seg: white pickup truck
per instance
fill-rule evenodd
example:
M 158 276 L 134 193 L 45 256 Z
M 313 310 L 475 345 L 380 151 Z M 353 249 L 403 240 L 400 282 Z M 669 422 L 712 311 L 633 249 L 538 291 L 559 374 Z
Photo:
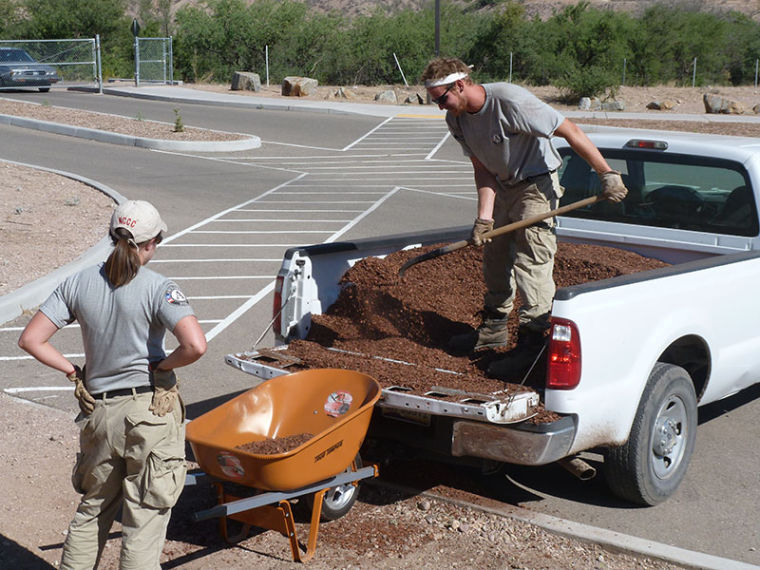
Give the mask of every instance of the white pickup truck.
M 378 405 L 384 413 L 376 414 L 372 424 L 378 433 L 454 457 L 468 457 L 524 465 L 539 465 L 568 460 L 590 449 L 604 453 L 603 473 L 613 493 L 637 504 L 654 505 L 671 496 L 684 476 L 695 445 L 698 407 L 724 398 L 760 381 L 760 294 L 760 246 L 757 204 L 760 185 L 760 141 L 754 139 L 646 131 L 616 131 L 593 127 L 587 131 L 613 168 L 621 171 L 630 193 L 621 205 L 601 202 L 559 218 L 558 236 L 561 240 L 622 248 L 670 263 L 669 267 L 558 289 L 554 300 L 544 388 L 508 402 L 469 402 L 442 405 L 440 400 L 385 391 Z M 286 254 L 277 279 L 274 313 L 279 344 L 308 335 L 312 315 L 324 312 L 338 297 L 340 276 L 360 258 L 382 255 L 408 247 L 466 239 L 470 228 L 455 228 L 436 232 L 291 248 Z M 562 140 L 555 141 L 564 161 L 560 173 L 565 192 L 563 205 L 599 192 L 597 176 Z M 253 351 L 227 355 L 226 363 L 264 379 L 288 372 Z M 536 424 L 518 419 L 540 399 L 546 409 L 560 415 L 557 421 Z

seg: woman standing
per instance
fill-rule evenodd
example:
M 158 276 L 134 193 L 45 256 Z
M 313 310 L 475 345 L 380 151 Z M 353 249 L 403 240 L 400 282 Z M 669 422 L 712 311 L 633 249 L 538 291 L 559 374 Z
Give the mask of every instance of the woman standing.
M 196 362 L 206 351 L 206 338 L 189 304 L 175 283 L 144 267 L 151 260 L 167 228 L 156 209 L 146 201 L 126 201 L 114 211 L 109 229 L 115 248 L 105 262 L 68 277 L 41 306 L 19 338 L 19 346 L 42 363 L 64 373 L 73 383 L 82 413 L 76 418 L 80 431 L 80 450 L 71 480 L 82 498 L 68 531 L 60 567 L 70 569 L 96 567 L 116 515 L 121 510 L 122 533 L 121 568 L 157 569 L 171 511 L 183 488 L 186 469 L 184 451 L 184 411 L 173 369 Z M 80 370 L 49 342 L 56 331 L 75 320 L 80 324 L 87 366 Z M 180 345 L 167 356 L 162 346 L 166 329 L 173 333 Z

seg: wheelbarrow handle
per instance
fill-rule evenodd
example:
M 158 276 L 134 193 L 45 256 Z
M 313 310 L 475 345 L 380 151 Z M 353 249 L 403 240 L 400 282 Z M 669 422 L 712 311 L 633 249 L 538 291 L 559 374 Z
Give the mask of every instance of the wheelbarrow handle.
M 605 199 L 599 194 L 565 205 L 544 213 L 520 220 L 492 230 L 483 234 L 482 239 L 487 240 L 517 230 L 533 225 L 548 218 L 564 214 L 570 211 L 590 205 Z M 402 278 L 407 269 L 421 262 L 436 258 L 473 244 L 472 239 L 454 242 L 411 259 L 404 263 L 399 270 L 398 275 Z

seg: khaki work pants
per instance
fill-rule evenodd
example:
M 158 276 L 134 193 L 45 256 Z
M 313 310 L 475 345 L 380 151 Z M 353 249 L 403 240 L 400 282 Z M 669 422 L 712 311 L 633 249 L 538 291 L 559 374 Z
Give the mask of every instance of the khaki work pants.
M 483 272 L 487 289 L 484 300 L 485 309 L 507 316 L 513 311 L 515 291 L 519 291 L 522 303 L 519 310 L 519 324 L 535 331 L 542 331 L 549 327 L 550 312 L 555 290 L 553 275 L 554 256 L 557 248 L 554 228 L 555 220 L 551 218 L 535 225 L 497 237 L 484 246 Z M 513 186 L 500 188 L 496 193 L 494 212 L 494 227 L 497 228 L 516 221 L 547 212 L 557 207 L 563 191 L 556 172 L 530 178 Z
M 66 537 L 60 569 L 90 569 L 96 567 L 114 521 L 121 507 L 122 537 L 120 564 L 121 569 L 157 570 L 171 511 L 184 486 L 186 470 L 184 447 L 184 427 L 182 406 L 177 404 L 172 412 L 160 418 L 149 411 L 152 392 L 108 399 L 98 398 L 92 415 L 76 419 L 80 429 L 80 450 L 72 477 L 74 488 L 83 495 Z

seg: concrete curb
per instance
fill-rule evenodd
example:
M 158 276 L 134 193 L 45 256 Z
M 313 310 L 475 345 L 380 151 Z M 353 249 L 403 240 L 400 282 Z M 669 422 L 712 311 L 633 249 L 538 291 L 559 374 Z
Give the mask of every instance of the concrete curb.
M 302 111 L 335 114 L 354 114 L 379 117 L 390 117 L 404 115 L 421 116 L 427 118 L 443 118 L 445 113 L 434 106 L 374 104 L 370 103 L 353 103 L 345 101 L 326 100 L 322 101 L 293 98 L 285 100 L 262 97 L 250 97 L 232 94 L 219 94 L 183 87 L 167 86 L 151 87 L 110 87 L 102 89 L 104 94 L 141 99 L 193 104 L 206 104 L 224 107 L 245 108 L 259 110 Z
M 177 141 L 145 138 L 99 130 L 10 115 L 0 115 L 0 124 L 3 124 L 92 140 L 95 141 L 157 150 L 174 151 L 226 152 L 255 149 L 261 146 L 261 138 L 253 135 L 241 135 L 247 137 L 243 139 L 224 141 Z
M 108 237 L 104 237 L 94 246 L 89 249 L 73 261 L 36 280 L 0 297 L 0 323 L 5 323 L 16 318 L 25 312 L 33 309 L 43 302 L 61 281 L 70 275 L 76 272 L 106 259 L 111 250 L 111 241 Z M 71 173 L 24 163 L 3 160 L 3 162 L 23 166 L 53 173 L 73 179 L 92 187 L 113 199 L 118 205 L 126 200 L 124 196 L 109 187 L 90 179 Z

